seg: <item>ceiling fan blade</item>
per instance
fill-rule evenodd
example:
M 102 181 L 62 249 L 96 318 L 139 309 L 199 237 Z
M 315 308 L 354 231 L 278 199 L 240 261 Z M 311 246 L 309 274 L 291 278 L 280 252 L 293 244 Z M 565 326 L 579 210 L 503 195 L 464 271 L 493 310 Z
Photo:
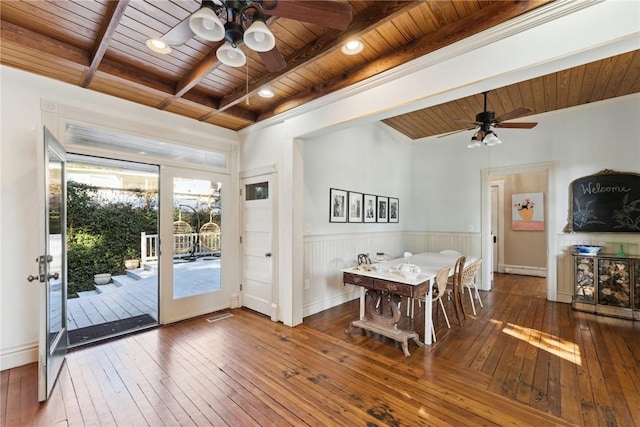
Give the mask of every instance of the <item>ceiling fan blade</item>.
M 520 117 L 529 113 L 533 111 L 533 110 L 527 107 L 521 107 L 509 112 L 495 118 L 494 121 L 496 122 L 500 122 Z
M 327 0 L 308 1 L 298 0 L 278 0 L 276 8 L 272 10 L 261 10 L 266 15 L 272 15 L 324 26 L 341 30 L 346 30 L 352 19 L 352 10 L 351 5 L 347 2 L 343 2 Z M 267 9 L 271 6 L 269 1 L 265 1 Z
M 185 19 L 178 24 L 161 37 L 161 40 L 168 44 L 170 46 L 180 46 L 184 44 L 193 37 L 196 35 L 191 29 L 189 23 L 190 15 Z
M 277 47 L 275 47 L 269 51 L 265 52 L 259 52 L 262 61 L 269 72 L 278 72 L 286 68 L 287 65 L 285 60 L 281 53 L 278 51 Z
M 536 126 L 538 122 L 512 122 L 508 123 L 498 123 L 494 126 L 496 127 L 503 128 L 526 129 L 530 129 Z

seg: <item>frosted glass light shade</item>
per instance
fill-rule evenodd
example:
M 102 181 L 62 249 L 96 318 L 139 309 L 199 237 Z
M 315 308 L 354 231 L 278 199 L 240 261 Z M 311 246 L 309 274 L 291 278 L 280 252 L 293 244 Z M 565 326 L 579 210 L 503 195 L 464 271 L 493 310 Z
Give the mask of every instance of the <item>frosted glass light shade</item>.
M 251 49 L 258 52 L 265 52 L 269 51 L 275 47 L 275 37 L 265 24 L 263 21 L 256 21 L 245 31 L 243 39 L 245 44 Z
M 488 132 L 486 136 L 484 137 L 483 142 L 486 146 L 491 146 L 503 143 L 502 142 L 493 132 Z
M 224 25 L 212 9 L 208 7 L 202 7 L 190 17 L 189 24 L 190 27 L 193 32 L 200 37 L 206 40 L 213 41 L 219 41 L 223 39 L 225 35 L 225 30 Z
M 224 64 L 228 66 L 236 67 L 240 67 L 246 63 L 246 56 L 243 51 L 239 47 L 234 47 L 230 42 L 226 42 L 217 50 L 216 54 L 217 58 Z

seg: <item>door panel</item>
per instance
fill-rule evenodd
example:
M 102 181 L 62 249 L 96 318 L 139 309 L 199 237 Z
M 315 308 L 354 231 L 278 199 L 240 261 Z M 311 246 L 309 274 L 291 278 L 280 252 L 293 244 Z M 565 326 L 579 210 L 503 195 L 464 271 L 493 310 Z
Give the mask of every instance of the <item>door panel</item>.
M 224 190 L 229 187 L 229 176 L 201 171 L 164 167 L 161 172 L 161 242 L 160 268 L 161 284 L 160 312 L 161 324 L 197 316 L 230 307 L 231 302 L 230 281 L 225 279 L 225 258 L 222 254 L 226 237 L 223 220 L 227 208 L 223 198 Z
M 277 307 L 274 286 L 273 272 L 274 250 L 272 237 L 274 215 L 273 211 L 275 190 L 273 186 L 273 175 L 263 175 L 258 177 L 245 178 L 242 183 L 244 197 L 243 202 L 242 265 L 243 274 L 242 283 L 242 305 L 260 313 L 271 316 L 275 321 L 278 314 L 274 312 L 273 307 Z
M 42 177 L 43 177 L 41 193 L 45 200 L 44 253 L 36 259 L 39 265 L 38 280 L 41 286 L 40 295 L 41 306 L 39 352 L 39 372 L 38 395 L 40 401 L 48 400 L 67 352 L 66 297 L 67 284 L 66 275 L 66 156 L 65 151 L 48 129 L 44 127 L 44 156 Z

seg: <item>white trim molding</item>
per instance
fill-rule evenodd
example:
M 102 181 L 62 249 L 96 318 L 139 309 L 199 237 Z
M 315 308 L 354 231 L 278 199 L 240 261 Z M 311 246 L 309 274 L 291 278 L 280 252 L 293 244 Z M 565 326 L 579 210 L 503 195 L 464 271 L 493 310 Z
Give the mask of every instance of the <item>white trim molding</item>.
M 38 358 L 38 343 L 36 342 L 26 344 L 4 349 L 0 353 L 0 371 L 2 371 L 24 365 L 31 363 L 37 362 Z

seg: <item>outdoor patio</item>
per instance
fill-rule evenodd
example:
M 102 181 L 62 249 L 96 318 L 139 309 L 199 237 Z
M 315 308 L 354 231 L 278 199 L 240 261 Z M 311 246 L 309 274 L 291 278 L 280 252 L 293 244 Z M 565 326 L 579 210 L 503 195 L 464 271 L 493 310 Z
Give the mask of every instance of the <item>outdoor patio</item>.
M 128 275 L 116 276 L 112 277 L 112 283 L 101 286 L 96 286 L 96 291 L 83 292 L 80 297 L 67 300 L 67 325 L 70 332 L 79 329 L 143 316 L 148 319 L 149 315 L 157 323 L 158 315 L 158 286 L 157 263 L 146 263 L 144 268 L 128 271 Z M 176 299 L 213 291 L 220 288 L 220 258 L 214 257 L 203 257 L 191 262 L 183 260 L 176 260 L 174 264 L 174 298 Z

